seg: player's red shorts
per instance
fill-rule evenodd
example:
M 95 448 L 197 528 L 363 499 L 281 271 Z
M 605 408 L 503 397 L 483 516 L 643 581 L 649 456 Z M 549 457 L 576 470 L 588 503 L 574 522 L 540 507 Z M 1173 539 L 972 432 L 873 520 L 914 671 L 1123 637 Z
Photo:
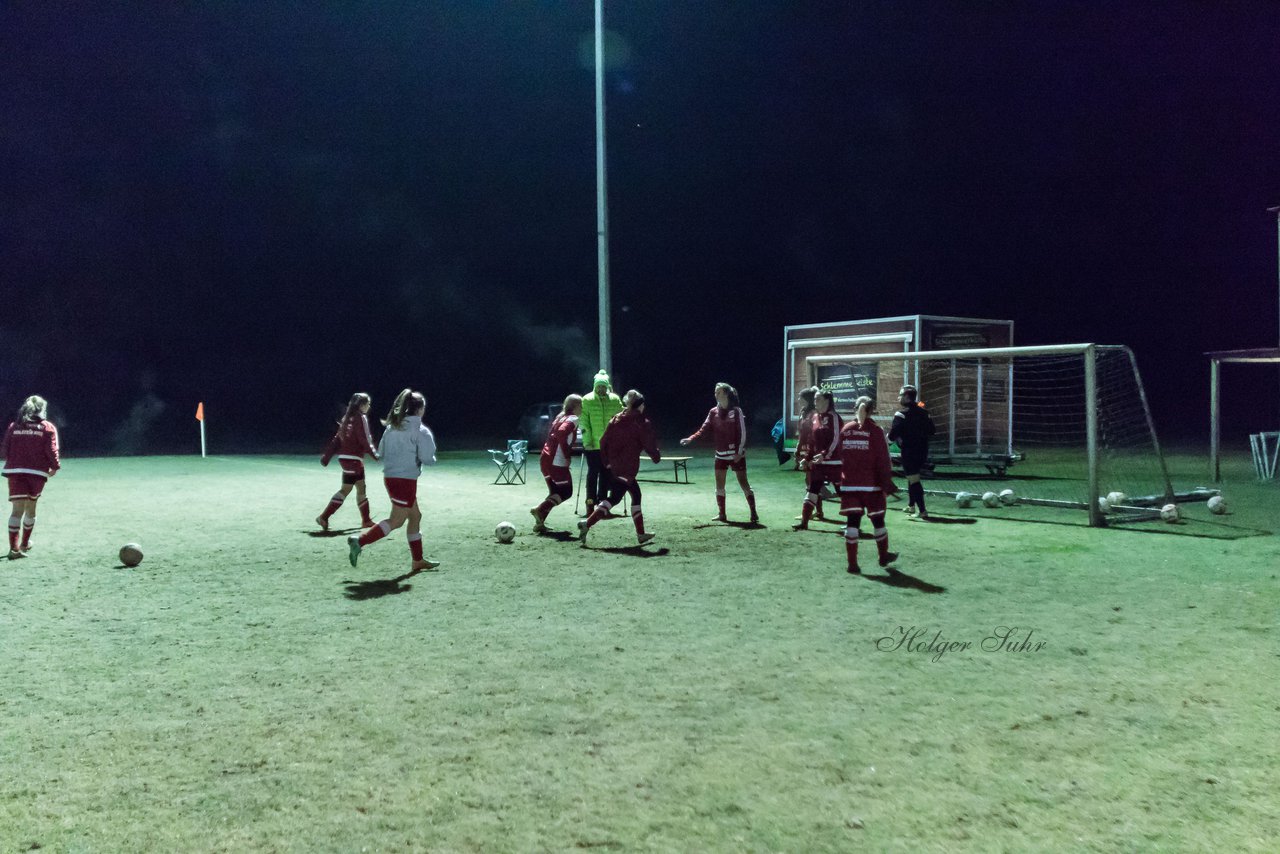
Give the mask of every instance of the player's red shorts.
M 348 485 L 352 485 L 365 479 L 365 470 L 362 460 L 341 458 L 339 460 L 342 471 L 342 483 Z
M 34 500 L 39 498 L 45 485 L 47 478 L 37 475 L 15 473 L 5 475 L 8 483 L 9 500 Z
M 735 460 L 725 459 L 717 457 L 715 461 L 715 470 L 718 471 L 732 470 L 736 472 L 746 472 L 746 458 L 744 456 Z
M 807 474 L 807 486 L 809 491 L 815 493 L 819 491 L 824 484 L 831 484 L 837 488 L 840 482 L 842 466 L 838 463 L 834 464 L 821 463 L 811 465 Z
M 412 507 L 416 502 L 416 493 L 417 479 L 384 477 L 384 481 L 388 495 L 393 505 L 404 507 Z
M 541 471 L 547 484 L 550 494 L 560 495 L 562 499 L 571 497 L 573 493 L 571 469 L 566 466 L 556 466 L 551 463 L 550 459 L 543 457 L 540 462 Z
M 882 514 L 886 512 L 886 499 L 884 493 L 878 489 L 870 491 L 848 491 L 842 486 L 840 493 L 841 505 L 839 512 L 843 515 L 862 512 Z

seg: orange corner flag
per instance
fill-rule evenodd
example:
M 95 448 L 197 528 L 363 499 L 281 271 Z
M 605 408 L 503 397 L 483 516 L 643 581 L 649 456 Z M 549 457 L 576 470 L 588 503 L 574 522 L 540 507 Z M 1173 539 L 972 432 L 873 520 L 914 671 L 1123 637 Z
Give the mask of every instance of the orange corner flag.
M 204 416 L 203 403 L 201 400 L 198 404 L 195 417 L 197 421 L 204 421 Z

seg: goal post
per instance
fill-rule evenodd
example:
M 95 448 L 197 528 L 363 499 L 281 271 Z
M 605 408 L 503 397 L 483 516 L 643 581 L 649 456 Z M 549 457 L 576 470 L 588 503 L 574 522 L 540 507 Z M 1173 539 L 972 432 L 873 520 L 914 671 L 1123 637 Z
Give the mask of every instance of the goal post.
M 944 497 L 1012 489 L 1018 504 L 1084 510 L 1091 526 L 1151 516 L 1154 510 L 1175 499 L 1134 355 L 1126 345 L 1078 344 L 821 355 L 810 357 L 814 377 L 834 374 L 818 370 L 818 365 L 848 364 L 849 373 L 872 379 L 866 389 L 878 402 L 875 418 L 886 430 L 892 420 L 900 385 L 914 383 L 937 428 L 929 449 L 933 473 L 928 492 Z M 1124 494 L 1123 500 L 1099 502 L 1099 498 Z

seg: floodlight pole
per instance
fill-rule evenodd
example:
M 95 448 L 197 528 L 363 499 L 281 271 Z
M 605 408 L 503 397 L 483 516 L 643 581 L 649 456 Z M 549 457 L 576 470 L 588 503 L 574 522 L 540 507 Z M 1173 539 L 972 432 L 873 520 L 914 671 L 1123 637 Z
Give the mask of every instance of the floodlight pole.
M 596 139 L 598 268 L 598 296 L 599 358 L 600 368 L 612 375 L 611 352 L 610 304 L 608 256 L 607 184 L 605 146 L 604 59 L 603 28 L 603 0 L 596 0 L 594 4 Z
M 1268 211 L 1272 213 L 1276 216 L 1277 228 L 1277 259 L 1278 263 L 1277 270 L 1278 292 L 1278 320 L 1280 320 L 1280 206 L 1268 208 Z M 1278 335 L 1278 343 L 1280 343 L 1280 335 Z M 1277 332 L 1280 333 L 1280 327 Z

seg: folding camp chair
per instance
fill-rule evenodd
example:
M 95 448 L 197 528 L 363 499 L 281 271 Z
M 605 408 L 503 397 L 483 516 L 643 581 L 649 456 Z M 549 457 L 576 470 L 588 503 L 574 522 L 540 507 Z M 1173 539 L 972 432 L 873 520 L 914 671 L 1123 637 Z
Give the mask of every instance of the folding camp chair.
M 528 442 L 524 440 L 509 440 L 506 450 L 489 449 L 492 460 L 498 468 L 498 472 L 493 484 L 522 484 L 526 482 L 525 473 L 528 449 Z

